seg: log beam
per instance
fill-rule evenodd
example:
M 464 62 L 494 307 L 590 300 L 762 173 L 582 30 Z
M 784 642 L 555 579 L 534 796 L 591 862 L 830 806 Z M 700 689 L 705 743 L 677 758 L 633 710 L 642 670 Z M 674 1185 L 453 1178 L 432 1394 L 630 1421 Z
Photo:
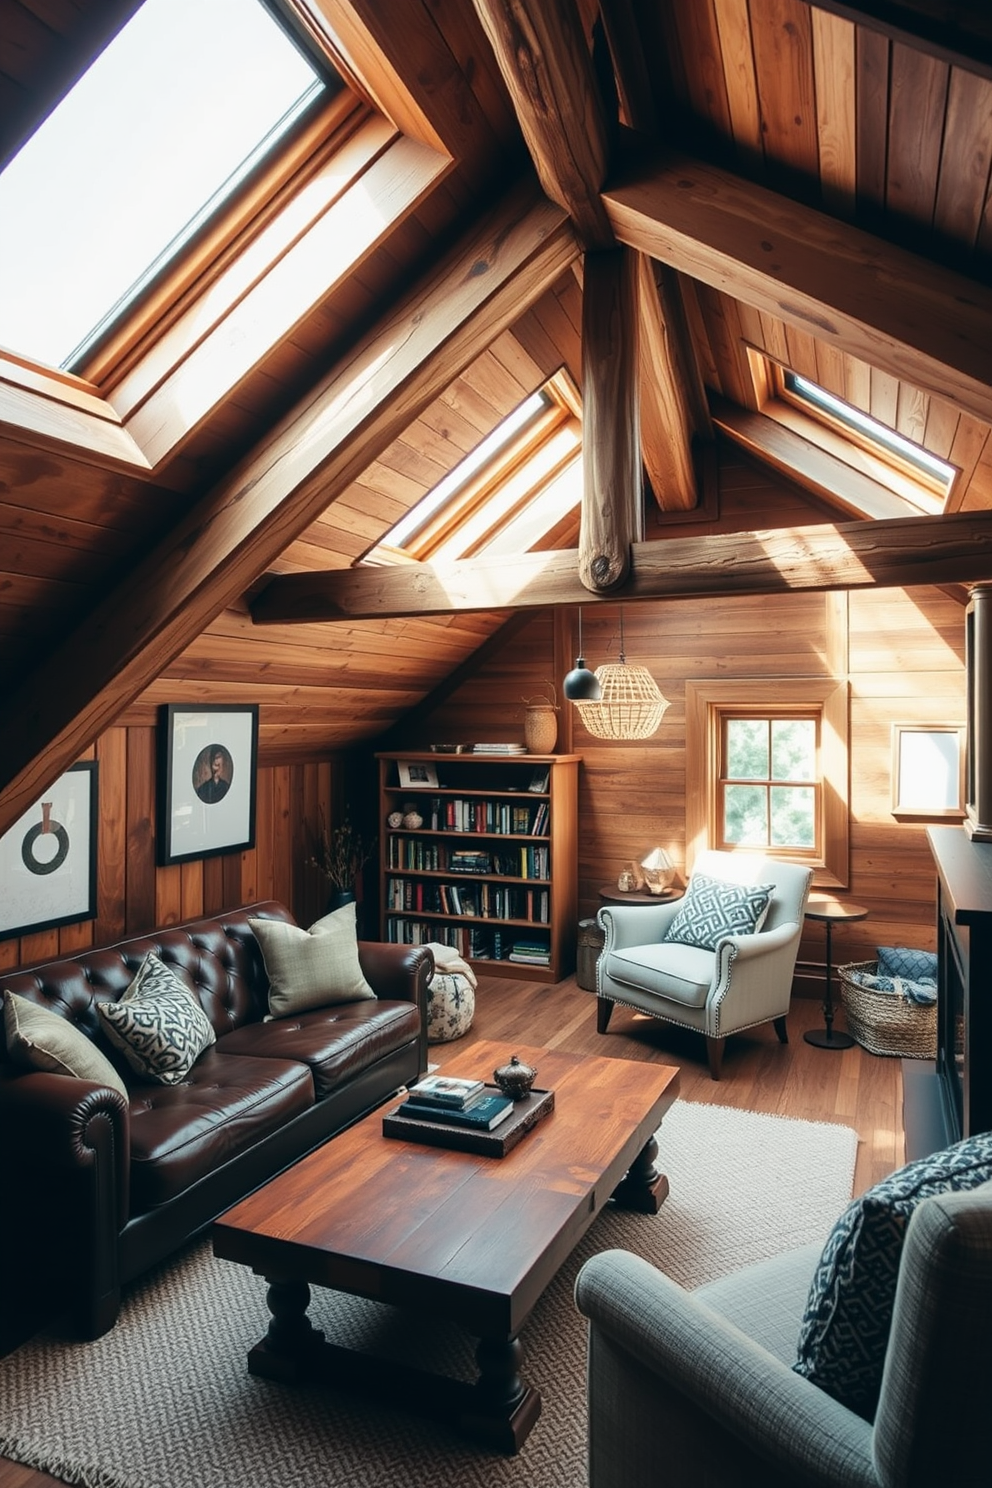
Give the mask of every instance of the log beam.
M 19 726 L 0 733 L 0 833 L 4 832 L 160 672 L 241 594 L 452 380 L 559 278 L 579 252 L 571 225 L 532 183 L 517 187 L 393 310 L 339 364 L 64 640 L 7 699 Z
M 698 487 L 692 447 L 694 433 L 712 436 L 708 414 L 700 418 L 694 410 L 705 407 L 703 387 L 688 332 L 676 274 L 641 254 L 637 256 L 637 287 L 640 335 L 640 424 L 643 462 L 655 498 L 662 511 L 692 511 L 698 503 Z
M 992 423 L 992 288 L 767 189 L 745 181 L 722 168 L 674 154 L 647 153 L 631 147 L 623 172 L 603 193 L 607 211 L 618 240 L 923 390 Z
M 638 395 L 637 256 L 621 248 L 585 254 L 583 269 L 582 350 L 583 372 L 583 488 L 577 570 L 582 584 L 593 593 L 608 593 L 625 581 L 630 569 L 630 544 L 643 539 L 643 504 Z
M 600 197 L 609 157 L 609 135 L 590 55 L 575 0 L 474 0 L 475 9 L 489 38 L 539 178 L 546 194 L 568 212 L 585 247 L 601 248 L 613 245 L 615 240 Z
M 978 581 L 992 572 L 992 512 L 968 512 L 938 516 L 806 526 L 798 528 L 638 542 L 633 546 L 631 576 L 622 592 L 623 602 L 748 594 L 776 595 L 799 591 L 893 587 Z M 605 602 L 618 595 L 591 596 L 578 579 L 574 549 L 525 554 L 512 561 L 482 558 L 446 565 L 414 564 L 395 568 L 373 567 L 275 577 L 254 601 L 251 614 L 255 624 L 373 619 Z

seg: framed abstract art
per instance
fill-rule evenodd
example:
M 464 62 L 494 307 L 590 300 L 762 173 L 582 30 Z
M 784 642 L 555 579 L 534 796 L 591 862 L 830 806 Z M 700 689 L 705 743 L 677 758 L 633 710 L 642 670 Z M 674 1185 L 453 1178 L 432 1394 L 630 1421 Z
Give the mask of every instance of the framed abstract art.
M 0 839 L 0 938 L 9 938 L 95 918 L 97 910 L 97 832 L 98 766 L 95 760 L 76 763 L 63 773 Z

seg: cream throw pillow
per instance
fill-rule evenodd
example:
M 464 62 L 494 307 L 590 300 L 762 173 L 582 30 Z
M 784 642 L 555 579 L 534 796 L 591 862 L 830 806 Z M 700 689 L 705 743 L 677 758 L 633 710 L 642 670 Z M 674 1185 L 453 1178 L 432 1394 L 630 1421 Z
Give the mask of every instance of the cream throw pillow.
M 14 1062 L 32 1070 L 73 1076 L 107 1086 L 128 1099 L 127 1088 L 114 1066 L 87 1036 L 66 1018 L 6 989 L 4 993 L 4 1017 L 7 1051 Z
M 355 903 L 349 903 L 318 920 L 309 930 L 281 921 L 253 918 L 248 921 L 261 948 L 269 983 L 269 1010 L 274 1017 L 281 1017 L 332 1004 L 375 998 L 375 994 L 362 973 L 358 955 Z

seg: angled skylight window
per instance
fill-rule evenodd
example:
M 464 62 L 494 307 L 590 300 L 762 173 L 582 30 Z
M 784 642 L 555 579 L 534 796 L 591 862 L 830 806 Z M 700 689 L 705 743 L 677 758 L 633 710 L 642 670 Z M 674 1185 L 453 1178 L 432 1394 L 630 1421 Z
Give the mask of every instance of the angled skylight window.
M 24 358 L 70 369 L 272 150 L 329 83 L 260 0 L 147 0 L 0 175 L 0 344 Z
M 912 474 L 943 496 L 947 494 L 956 473 L 956 469 L 914 442 L 811 381 L 791 371 L 782 370 L 783 389 L 800 403 L 833 420 L 883 451 L 892 460 L 910 468 Z
M 427 492 L 358 562 L 383 564 L 411 561 L 453 561 L 482 553 L 530 551 L 581 502 L 581 479 L 568 475 L 582 449 L 578 393 L 563 369 L 515 408 L 439 482 Z

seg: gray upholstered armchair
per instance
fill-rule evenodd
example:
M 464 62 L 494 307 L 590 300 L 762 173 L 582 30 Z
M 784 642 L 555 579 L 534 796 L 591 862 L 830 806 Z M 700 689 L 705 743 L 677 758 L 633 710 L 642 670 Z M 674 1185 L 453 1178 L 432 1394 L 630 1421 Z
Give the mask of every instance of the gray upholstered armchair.
M 606 1033 L 615 1002 L 697 1031 L 705 1035 L 711 1074 L 719 1079 L 726 1036 L 771 1020 L 782 1043 L 787 1042 L 786 1018 L 811 877 L 811 869 L 758 855 L 703 851 L 696 860 L 684 900 L 645 906 L 603 906 L 597 919 L 605 931 L 605 943 L 597 964 L 598 1032 Z M 710 913 L 705 893 L 696 891 L 707 879 L 741 886 L 774 885 L 765 916 L 755 933 L 732 933 L 721 928 L 721 906 L 715 906 L 705 932 L 696 938 L 711 945 L 676 943 L 663 938 L 690 903 L 699 903 L 701 918 Z
M 800 1321 L 820 1247 L 805 1247 L 688 1293 L 640 1258 L 621 1251 L 606 1251 L 587 1261 L 576 1281 L 576 1304 L 589 1320 L 589 1488 L 932 1488 L 936 1484 L 983 1488 L 991 1479 L 988 1415 L 992 1384 L 992 1183 L 978 1188 L 926 1198 L 911 1217 L 902 1254 L 877 1406 L 872 1423 L 793 1370 Z

